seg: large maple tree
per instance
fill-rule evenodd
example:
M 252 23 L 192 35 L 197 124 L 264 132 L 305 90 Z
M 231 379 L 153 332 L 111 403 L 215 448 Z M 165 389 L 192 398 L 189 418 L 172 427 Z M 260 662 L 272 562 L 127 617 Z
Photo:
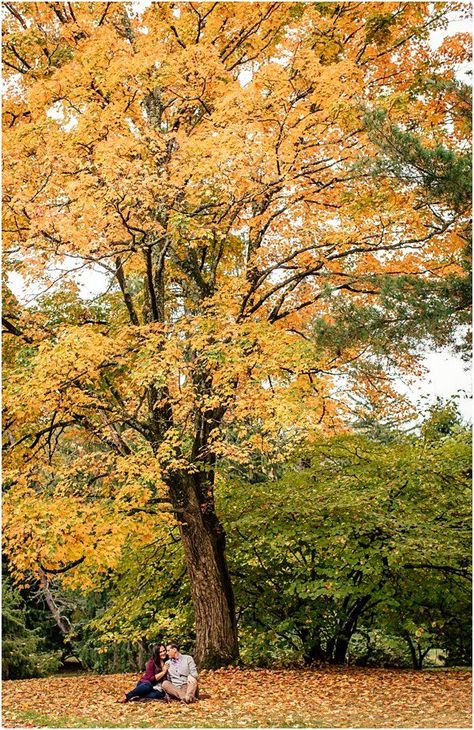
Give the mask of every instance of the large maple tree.
M 196 620 L 196 657 L 203 666 L 227 663 L 239 655 L 232 589 L 225 556 L 225 535 L 214 507 L 214 473 L 223 458 L 244 464 L 257 451 L 280 457 L 282 441 L 289 445 L 324 429 L 342 428 L 354 392 L 381 405 L 390 394 L 389 367 L 413 367 L 415 360 L 387 342 L 383 353 L 356 341 L 326 347 L 313 337 L 312 322 L 328 313 L 335 296 L 376 302 L 382 277 L 406 274 L 433 279 L 461 271 L 465 212 L 423 197 L 416 177 L 393 175 L 382 167 L 375 176 L 365 163 L 380 153 L 366 119 L 375 113 L 418 136 L 429 149 L 463 150 L 468 132 L 456 93 L 455 66 L 467 53 L 466 38 L 458 35 L 433 52 L 428 33 L 444 25 L 452 3 L 154 3 L 139 13 L 126 3 L 4 3 L 4 216 L 6 269 L 22 275 L 35 300 L 21 304 L 5 287 L 4 324 L 8 373 L 5 389 L 6 476 L 5 545 L 16 578 L 60 575 L 87 588 L 99 574 L 114 568 L 125 545 L 151 542 L 177 522 L 183 544 Z M 81 298 L 74 274 L 101 270 L 108 285 L 92 299 Z M 360 363 L 357 380 L 347 380 Z

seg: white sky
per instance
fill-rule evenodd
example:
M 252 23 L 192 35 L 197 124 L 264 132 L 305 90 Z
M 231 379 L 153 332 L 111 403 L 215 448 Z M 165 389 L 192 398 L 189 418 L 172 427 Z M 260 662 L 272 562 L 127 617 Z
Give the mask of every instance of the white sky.
M 426 375 L 422 376 L 409 386 L 400 381 L 397 386 L 398 390 L 409 398 L 418 408 L 421 413 L 428 409 L 430 405 L 434 404 L 438 397 L 445 399 L 455 396 L 461 416 L 467 421 L 472 421 L 472 375 L 471 368 L 466 369 L 466 365 L 460 357 L 446 350 L 440 351 L 427 351 L 422 363 L 427 369 Z

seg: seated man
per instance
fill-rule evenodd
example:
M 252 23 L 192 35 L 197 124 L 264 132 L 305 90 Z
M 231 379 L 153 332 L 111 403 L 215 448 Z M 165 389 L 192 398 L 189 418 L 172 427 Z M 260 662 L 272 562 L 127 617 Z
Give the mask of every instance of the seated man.
M 168 676 L 166 680 L 162 682 L 162 688 L 169 696 L 180 700 L 185 703 L 193 702 L 197 697 L 198 683 L 198 675 L 196 665 L 193 658 L 189 655 L 179 653 L 179 646 L 175 643 L 170 643 L 166 646 L 169 659 L 168 662 Z

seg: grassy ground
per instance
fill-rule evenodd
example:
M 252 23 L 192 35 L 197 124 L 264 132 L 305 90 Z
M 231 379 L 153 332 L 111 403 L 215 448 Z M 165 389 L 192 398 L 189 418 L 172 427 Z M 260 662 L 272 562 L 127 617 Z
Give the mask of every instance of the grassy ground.
M 105 675 L 57 676 L 44 679 L 3 682 L 3 727 L 119 728 L 166 727 L 180 728 L 311 727 L 362 727 L 371 728 L 394 727 L 471 727 L 471 672 L 459 670 L 418 672 L 399 670 L 371 669 L 324 669 L 315 671 L 225 670 L 201 673 L 201 686 L 205 698 L 190 706 L 174 703 L 167 705 L 160 702 L 117 704 L 116 699 L 135 684 L 137 675 Z

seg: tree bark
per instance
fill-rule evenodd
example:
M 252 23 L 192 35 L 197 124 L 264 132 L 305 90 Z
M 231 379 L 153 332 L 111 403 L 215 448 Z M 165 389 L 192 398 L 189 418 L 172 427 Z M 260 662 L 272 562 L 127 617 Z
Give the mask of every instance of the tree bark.
M 171 489 L 172 500 L 180 522 L 180 529 L 195 614 L 196 642 L 194 657 L 199 668 L 216 668 L 234 662 L 238 657 L 238 646 L 233 592 L 225 554 L 225 532 L 214 511 L 212 499 L 204 501 L 197 496 L 204 492 L 201 475 L 182 474 L 179 479 L 174 480 Z
M 331 663 L 338 665 L 345 663 L 347 653 L 350 641 L 357 627 L 358 620 L 370 601 L 370 596 L 364 596 L 355 600 L 354 604 L 348 615 L 331 643 L 331 653 L 329 654 Z
M 143 671 L 148 657 L 147 654 L 147 647 L 146 643 L 142 638 L 138 643 L 138 649 L 136 655 L 136 667 L 137 671 Z
M 422 661 L 421 663 L 417 654 L 415 646 L 411 639 L 409 634 L 406 630 L 403 635 L 409 647 L 410 653 L 411 655 L 413 668 L 416 670 L 420 670 L 422 667 Z
M 344 665 L 348 648 L 351 636 L 344 636 L 346 635 L 337 637 L 334 652 L 334 657 L 333 662 L 337 665 Z
M 70 643 L 70 636 L 72 629 L 69 619 L 66 616 L 62 615 L 60 610 L 57 605 L 49 588 L 49 582 L 44 572 L 41 573 L 40 584 L 41 591 L 58 627 L 62 633 L 66 642 Z

